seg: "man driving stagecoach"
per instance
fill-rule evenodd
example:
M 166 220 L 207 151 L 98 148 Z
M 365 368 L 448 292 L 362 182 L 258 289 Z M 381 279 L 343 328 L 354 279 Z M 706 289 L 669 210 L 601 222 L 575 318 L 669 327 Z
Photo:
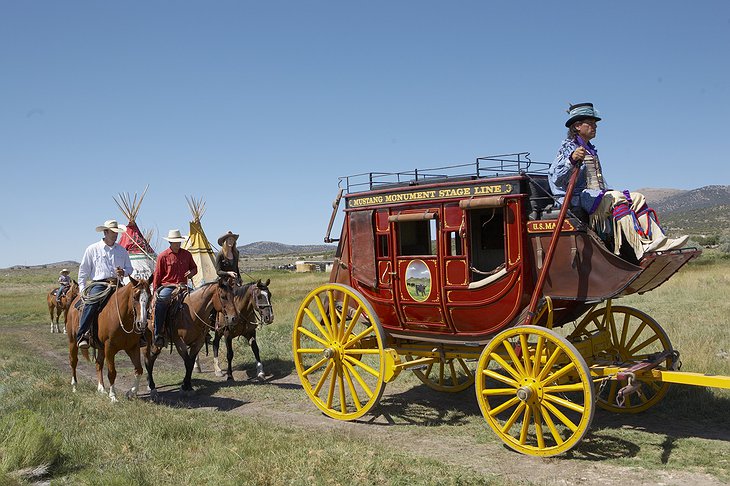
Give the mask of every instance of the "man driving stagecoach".
M 565 124 L 568 129 L 567 137 L 563 142 L 549 170 L 549 180 L 552 193 L 559 198 L 559 203 L 563 204 L 572 169 L 577 166 L 579 173 L 570 202 L 571 208 L 578 212 L 587 214 L 592 228 L 606 241 L 613 241 L 614 253 L 619 254 L 624 241 L 632 248 L 637 259 L 641 259 L 645 252 L 672 250 L 683 246 L 688 240 L 687 236 L 669 240 L 658 223 L 655 212 L 647 205 L 644 195 L 638 192 L 620 191 L 610 189 L 604 178 L 596 147 L 590 142 L 596 136 L 597 124 L 601 119 L 591 103 L 574 104 L 568 109 L 569 117 Z

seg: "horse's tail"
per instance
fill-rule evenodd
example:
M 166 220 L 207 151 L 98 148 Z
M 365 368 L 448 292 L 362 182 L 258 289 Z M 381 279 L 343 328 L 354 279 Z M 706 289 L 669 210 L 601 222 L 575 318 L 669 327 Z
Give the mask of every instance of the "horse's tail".
M 90 362 L 91 360 L 89 355 L 88 348 L 81 348 L 81 352 L 82 356 L 86 359 L 86 361 Z

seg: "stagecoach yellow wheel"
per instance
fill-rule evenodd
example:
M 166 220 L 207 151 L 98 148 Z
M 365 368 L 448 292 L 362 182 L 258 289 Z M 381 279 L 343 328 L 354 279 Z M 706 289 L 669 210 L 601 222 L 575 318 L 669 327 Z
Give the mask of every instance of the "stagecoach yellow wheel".
M 427 386 L 432 389 L 440 392 L 455 393 L 465 390 L 474 384 L 474 373 L 466 360 L 462 358 L 446 358 L 424 366 L 418 369 L 413 369 L 414 374 Z M 411 355 L 406 355 L 406 359 L 410 361 L 417 358 Z
M 594 413 L 594 400 L 592 379 L 585 361 L 572 344 L 551 330 L 534 326 L 518 326 L 501 332 L 492 339 L 482 352 L 476 370 L 476 396 L 484 418 L 497 435 L 511 448 L 526 454 L 538 456 L 551 456 L 565 452 L 573 447 L 582 439 L 589 427 Z
M 602 350 L 594 350 L 595 362 L 599 364 L 608 363 L 627 367 L 672 349 L 670 341 L 666 333 L 656 321 L 645 313 L 634 308 L 623 306 L 608 306 L 593 311 L 584 318 L 570 335 L 569 340 L 581 339 L 602 332 L 608 335 L 607 346 Z M 627 396 L 622 407 L 616 401 L 619 390 L 628 384 L 626 380 L 604 380 L 596 384 L 597 398 L 597 405 L 606 410 L 619 413 L 636 413 L 644 411 L 656 404 L 665 396 L 669 389 L 670 384 L 659 381 L 644 382 L 637 380 L 640 385 L 638 391 Z M 672 365 L 672 358 L 668 357 L 660 366 L 664 369 L 670 369 Z
M 345 285 L 337 284 L 326 284 L 312 291 L 303 301 L 296 316 L 293 335 L 293 354 L 296 368 L 304 389 L 316 406 L 328 416 L 341 420 L 354 420 L 368 412 L 379 401 L 385 386 L 385 356 L 383 350 L 384 334 L 378 318 L 370 305 L 358 291 Z

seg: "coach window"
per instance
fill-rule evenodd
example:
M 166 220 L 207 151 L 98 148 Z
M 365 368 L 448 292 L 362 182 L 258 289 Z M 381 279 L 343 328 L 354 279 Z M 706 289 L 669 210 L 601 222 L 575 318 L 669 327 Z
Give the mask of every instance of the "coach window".
M 396 215 L 393 220 L 399 224 L 395 225 L 397 229 L 399 256 L 419 256 L 436 255 L 437 221 L 431 216 L 425 216 L 431 219 L 409 220 L 405 218 L 398 219 Z
M 469 211 L 470 235 L 470 242 L 472 281 L 480 280 L 492 274 L 505 265 L 505 231 L 504 212 L 503 208 L 480 208 Z
M 388 239 L 388 235 L 385 234 L 377 236 L 377 257 L 389 257 Z
M 457 231 L 450 231 L 446 233 L 446 250 L 448 256 L 459 256 L 463 255 L 462 243 L 462 239 Z

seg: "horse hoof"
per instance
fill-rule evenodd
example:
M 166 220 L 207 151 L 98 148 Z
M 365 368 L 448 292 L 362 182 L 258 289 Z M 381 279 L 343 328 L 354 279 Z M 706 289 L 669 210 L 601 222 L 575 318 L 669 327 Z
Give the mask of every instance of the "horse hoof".
M 137 394 L 136 390 L 133 390 L 131 389 L 126 392 L 126 398 L 130 400 L 136 399 L 137 398 Z
M 149 395 L 151 400 L 157 400 L 158 396 L 158 392 L 156 388 L 154 388 L 149 390 Z
M 259 372 L 261 373 L 258 373 L 257 377 L 258 379 L 263 381 L 264 379 L 265 381 L 265 374 L 263 372 Z
M 227 377 L 227 381 L 235 381 L 233 376 L 232 375 L 228 375 Z
M 105 394 L 106 393 L 103 385 L 99 384 L 98 384 L 97 388 L 97 392 L 103 394 Z
M 113 396 L 110 396 L 110 399 L 111 403 L 117 403 L 118 401 L 118 400 L 115 395 L 111 395 Z
M 219 377 L 223 377 L 224 375 L 225 374 L 221 371 L 215 371 L 215 376 Z

